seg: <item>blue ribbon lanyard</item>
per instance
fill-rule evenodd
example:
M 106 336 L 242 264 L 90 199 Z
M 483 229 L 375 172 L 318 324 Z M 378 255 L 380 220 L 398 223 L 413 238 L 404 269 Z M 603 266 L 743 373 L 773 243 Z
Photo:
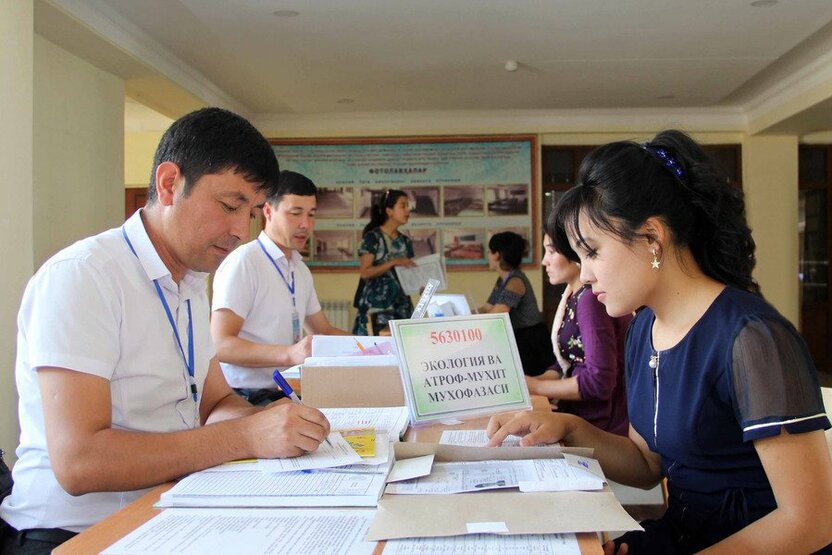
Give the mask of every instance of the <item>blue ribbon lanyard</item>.
M 188 316 L 188 355 L 186 359 L 177 326 L 171 311 L 157 279 L 152 279 L 154 284 L 159 298 L 164 309 L 173 332 L 188 373 L 190 389 L 194 402 L 198 402 L 198 393 L 195 376 L 193 329 L 192 320 L 191 303 L 190 299 L 186 300 Z M 132 252 L 138 259 L 138 256 L 123 226 L 121 228 L 124 239 Z
M 268 252 L 265 246 L 257 237 L 257 241 L 264 254 L 277 271 L 290 293 L 292 302 L 292 323 L 293 343 L 297 343 L 301 338 L 300 321 L 296 306 L 295 291 L 295 278 L 293 270 L 290 272 L 291 280 L 291 284 L 286 278 L 284 274 L 276 262 Z

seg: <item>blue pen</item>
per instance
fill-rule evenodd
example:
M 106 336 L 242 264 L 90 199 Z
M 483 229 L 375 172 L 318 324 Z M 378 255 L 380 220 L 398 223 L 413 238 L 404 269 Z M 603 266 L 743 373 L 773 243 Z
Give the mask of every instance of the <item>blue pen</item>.
M 294 403 L 301 405 L 303 404 L 300 398 L 282 375 L 278 369 L 273 372 L 273 380 L 281 391 Z M 331 448 L 332 445 L 327 437 L 325 441 Z

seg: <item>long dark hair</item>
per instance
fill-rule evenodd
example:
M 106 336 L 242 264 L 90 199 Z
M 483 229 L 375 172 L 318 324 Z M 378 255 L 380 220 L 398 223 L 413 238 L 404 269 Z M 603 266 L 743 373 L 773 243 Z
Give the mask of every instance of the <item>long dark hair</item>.
M 384 224 L 388 219 L 386 209 L 394 207 L 399 198 L 406 195 L 405 191 L 394 189 L 386 189 L 378 199 L 378 200 L 371 205 L 370 210 L 370 221 L 365 227 L 362 233 L 362 237 L 372 230 Z
M 658 217 L 670 228 L 674 245 L 688 247 L 703 273 L 722 283 L 757 294 L 761 291 L 751 274 L 755 264 L 755 244 L 746 221 L 743 193 L 731 184 L 696 142 L 679 130 L 668 130 L 658 134 L 651 142 L 642 145 L 629 141 L 614 142 L 597 148 L 585 158 L 580 168 L 578 184 L 561 198 L 555 210 L 557 226 L 566 232 L 550 236 L 559 252 L 567 252 L 566 235 L 571 236 L 577 245 L 587 247 L 577 220 L 582 212 L 594 226 L 619 238 L 629 245 L 638 235 L 637 229 L 650 217 Z

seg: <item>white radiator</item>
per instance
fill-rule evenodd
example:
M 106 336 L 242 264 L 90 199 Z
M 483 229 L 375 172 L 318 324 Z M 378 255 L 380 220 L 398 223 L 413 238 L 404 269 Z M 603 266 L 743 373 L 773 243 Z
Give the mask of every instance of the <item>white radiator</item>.
M 320 303 L 324 314 L 333 326 L 349 332 L 351 332 L 353 325 L 353 321 L 351 301 L 339 300 L 321 300 Z

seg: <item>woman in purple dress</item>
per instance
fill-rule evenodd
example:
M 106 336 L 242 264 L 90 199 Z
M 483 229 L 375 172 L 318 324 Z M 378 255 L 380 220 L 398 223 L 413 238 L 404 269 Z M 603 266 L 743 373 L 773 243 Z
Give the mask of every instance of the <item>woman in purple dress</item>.
M 605 308 L 597 299 L 589 286 L 581 282 L 578 257 L 572 250 L 562 253 L 555 249 L 551 239 L 557 232 L 555 215 L 553 212 L 546 226 L 543 243 L 545 251 L 542 261 L 551 284 L 566 284 L 552 327 L 552 341 L 557 364 L 538 377 L 526 377 L 529 393 L 546 396 L 558 411 L 577 415 L 601 429 L 620 435 L 627 435 L 629 427 L 623 371 L 624 365 L 624 341 L 628 324 L 633 317 L 629 314 L 616 318 L 608 315 Z

